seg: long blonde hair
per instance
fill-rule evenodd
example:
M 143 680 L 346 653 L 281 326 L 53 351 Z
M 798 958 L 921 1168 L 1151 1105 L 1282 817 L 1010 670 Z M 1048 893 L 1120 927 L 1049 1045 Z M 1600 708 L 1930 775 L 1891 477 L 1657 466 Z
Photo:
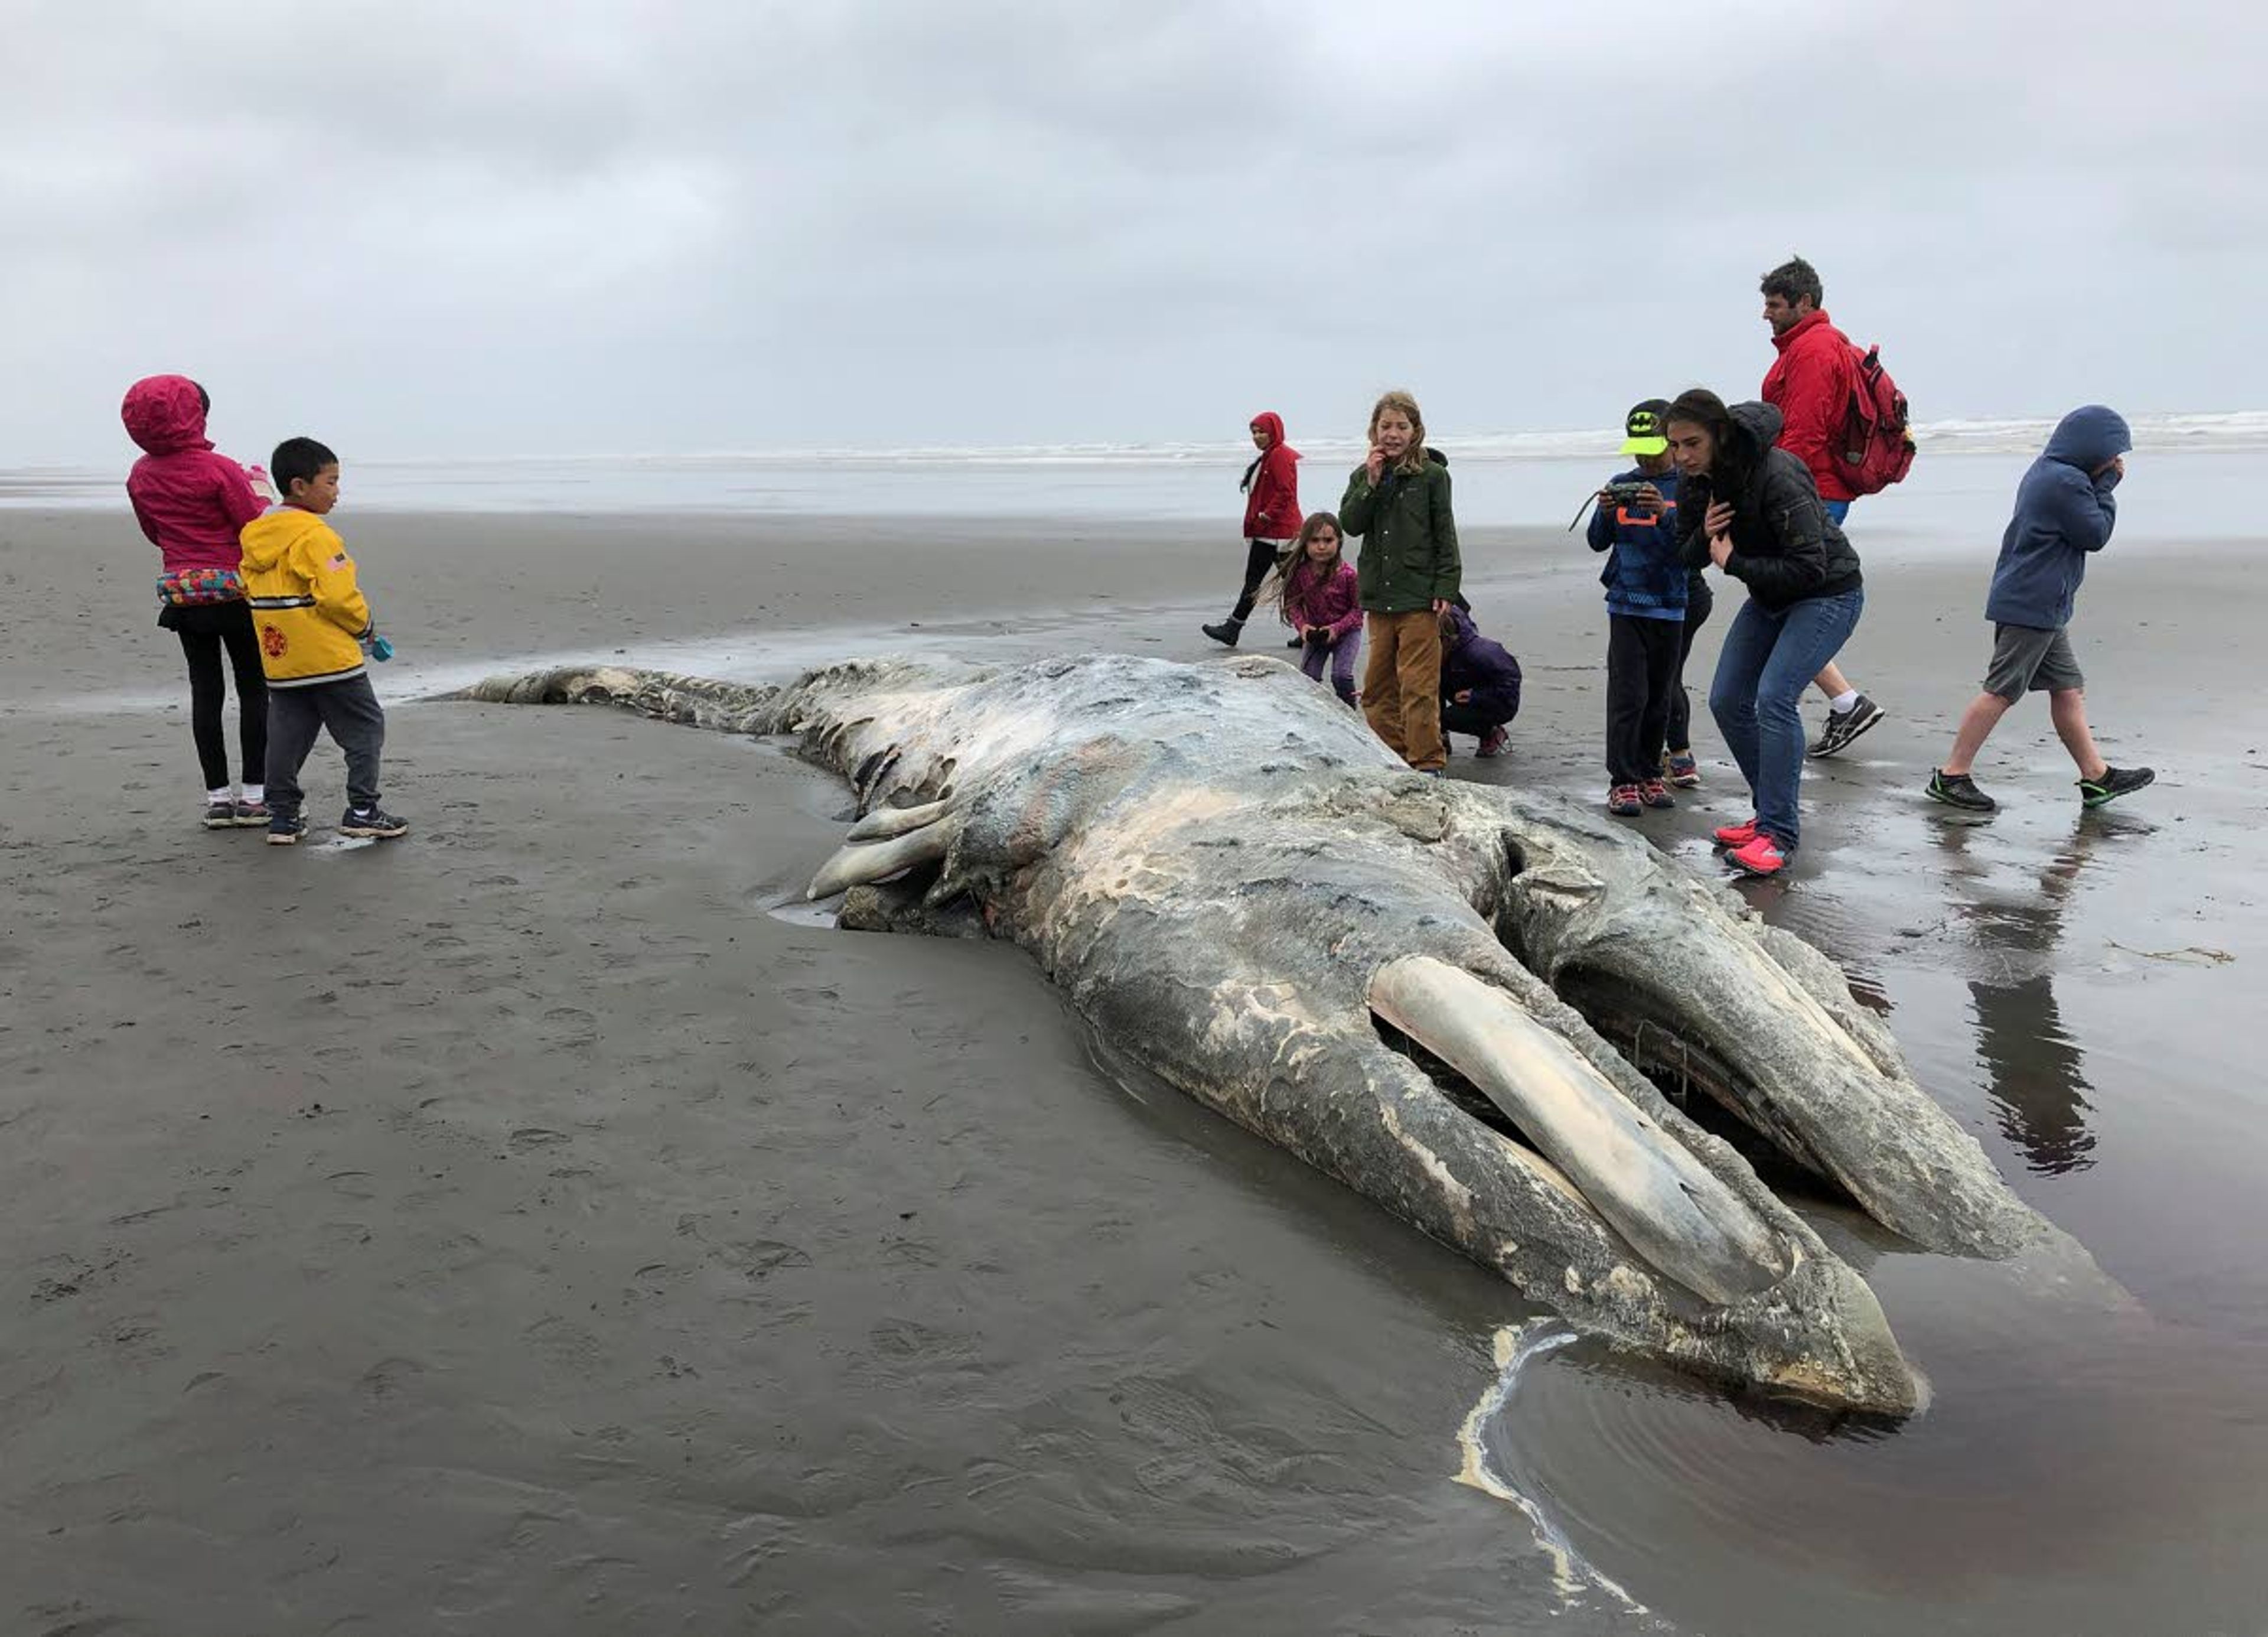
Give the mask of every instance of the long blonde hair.
M 1390 410 L 1398 411 L 1412 424 L 1412 437 L 1409 446 L 1395 463 L 1396 468 L 1407 476 L 1423 472 L 1428 459 L 1425 447 L 1425 430 L 1422 414 L 1413 396 L 1408 392 L 1397 389 L 1387 392 L 1374 404 L 1368 424 L 1368 436 L 1372 447 L 1376 446 L 1378 424 L 1383 415 Z

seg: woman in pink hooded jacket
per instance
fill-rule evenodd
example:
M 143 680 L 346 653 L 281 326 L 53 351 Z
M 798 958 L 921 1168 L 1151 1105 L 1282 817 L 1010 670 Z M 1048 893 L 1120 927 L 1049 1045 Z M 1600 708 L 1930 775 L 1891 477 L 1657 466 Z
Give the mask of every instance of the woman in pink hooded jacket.
M 1259 453 L 1246 469 L 1241 486 L 1248 498 L 1244 526 L 1248 556 L 1241 593 L 1227 621 L 1202 627 L 1206 635 L 1229 646 L 1235 646 L 1269 572 L 1284 563 L 1303 521 L 1297 492 L 1297 464 L 1301 456 L 1285 444 L 1282 417 L 1271 410 L 1255 416 L 1248 429 Z
M 162 555 L 159 626 L 175 631 L 186 657 L 191 683 L 192 726 L 207 794 L 203 822 L 206 828 L 265 827 L 264 778 L 268 712 L 262 664 L 240 577 L 239 529 L 266 510 L 249 472 L 215 450 L 205 434 L 209 401 L 202 387 L 182 376 L 160 375 L 137 381 L 127 392 L 121 410 L 125 430 L 144 452 L 127 478 L 127 491 L 141 528 Z M 240 718 L 242 789 L 232 785 L 222 717 L 225 693 L 221 659 L 224 646 L 235 674 Z

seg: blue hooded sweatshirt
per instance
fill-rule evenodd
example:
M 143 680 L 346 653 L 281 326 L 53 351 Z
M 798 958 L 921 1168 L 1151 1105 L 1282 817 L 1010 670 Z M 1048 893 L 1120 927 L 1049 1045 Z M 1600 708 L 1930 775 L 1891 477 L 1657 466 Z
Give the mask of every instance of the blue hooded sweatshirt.
M 2092 405 L 2074 409 L 2062 419 L 2019 485 L 2014 516 L 2005 534 L 1984 612 L 1991 622 L 2037 629 L 2059 629 L 2070 621 L 2089 555 L 2107 545 L 2115 524 L 2117 471 L 2095 471 L 2132 448 L 2131 433 L 2125 419 L 2104 406 Z
M 1651 513 L 1602 505 L 1594 511 L 1587 536 L 1593 550 L 1612 552 L 1600 576 L 1610 614 L 1683 621 L 1687 608 L 1689 572 L 1682 558 L 1677 507 L 1678 476 L 1675 471 L 1653 475 L 1634 468 L 1616 475 L 1613 482 L 1649 482 L 1664 496 L 1667 505 L 1663 511 Z

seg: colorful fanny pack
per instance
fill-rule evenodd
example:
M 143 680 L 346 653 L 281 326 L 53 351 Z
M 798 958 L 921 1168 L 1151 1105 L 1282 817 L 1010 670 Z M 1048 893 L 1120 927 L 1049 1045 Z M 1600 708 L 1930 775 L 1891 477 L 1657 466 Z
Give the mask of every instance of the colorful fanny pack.
M 189 606 L 241 601 L 245 599 L 245 590 L 239 571 L 211 568 L 197 568 L 167 573 L 158 579 L 157 587 L 161 602 L 173 606 Z

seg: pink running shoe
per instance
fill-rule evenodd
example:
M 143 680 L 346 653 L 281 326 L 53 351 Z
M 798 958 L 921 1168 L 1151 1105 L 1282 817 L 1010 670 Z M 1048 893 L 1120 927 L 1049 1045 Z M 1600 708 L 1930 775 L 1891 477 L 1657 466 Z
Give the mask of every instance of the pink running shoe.
M 1727 859 L 1734 866 L 1753 876 L 1764 877 L 1777 874 L 1786 867 L 1786 859 L 1771 836 L 1758 833 L 1746 844 L 1730 852 Z
M 1713 832 L 1715 841 L 1719 846 L 1734 849 L 1745 846 L 1756 839 L 1758 834 L 1756 820 L 1753 818 L 1740 824 L 1720 827 Z

